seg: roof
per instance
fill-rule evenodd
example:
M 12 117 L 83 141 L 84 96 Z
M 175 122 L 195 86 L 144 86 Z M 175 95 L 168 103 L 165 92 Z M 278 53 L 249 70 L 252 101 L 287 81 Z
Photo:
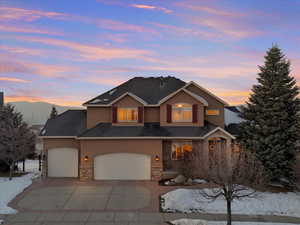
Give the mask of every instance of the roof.
M 160 123 L 145 123 L 144 126 L 117 126 L 110 123 L 101 123 L 94 127 L 84 132 L 79 136 L 80 138 L 85 137 L 96 137 L 100 138 L 111 137 L 176 137 L 201 137 L 214 130 L 214 129 L 218 127 L 208 122 L 206 122 L 205 126 L 201 127 L 179 126 L 165 126 L 163 127 L 158 124 Z
M 233 123 L 230 124 L 225 127 L 225 130 L 234 136 L 238 136 L 240 133 L 240 129 L 239 124 Z
M 229 106 L 225 107 L 225 108 L 235 113 L 241 113 L 241 112 L 238 106 Z
M 39 136 L 76 136 L 78 135 L 86 129 L 86 110 L 68 110 L 63 113 L 52 119 L 48 119 L 45 126 L 42 130 Z
M 181 88 L 187 83 L 179 79 L 174 77 L 169 76 L 167 77 L 137 77 L 133 78 L 122 84 L 84 103 L 83 105 L 97 105 L 99 104 L 104 105 L 108 105 L 116 99 L 128 92 L 133 94 L 148 104 L 157 104 L 160 100 Z

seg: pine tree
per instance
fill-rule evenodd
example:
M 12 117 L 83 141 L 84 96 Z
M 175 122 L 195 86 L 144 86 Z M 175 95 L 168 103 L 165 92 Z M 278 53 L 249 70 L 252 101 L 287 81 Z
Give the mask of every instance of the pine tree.
M 52 106 L 52 109 L 50 115 L 50 119 L 54 119 L 58 114 L 56 109 L 55 106 Z
M 15 112 L 14 107 L 10 105 L 7 105 L 0 108 L 0 160 L 6 163 L 10 168 L 10 180 L 12 179 L 12 175 L 14 170 L 15 163 L 21 160 L 24 160 L 28 155 L 33 153 L 35 149 L 35 134 L 29 129 L 27 124 L 23 120 L 22 116 L 19 112 Z
M 264 65 L 259 67 L 260 71 L 257 78 L 258 84 L 253 86 L 251 95 L 245 107 L 242 108 L 241 117 L 245 120 L 241 125 L 241 145 L 247 149 L 253 151 L 264 166 L 266 173 L 271 181 L 286 181 L 290 184 L 294 183 L 295 179 L 293 168 L 295 161 L 296 143 L 299 137 L 299 118 L 297 114 L 299 110 L 299 101 L 297 98 L 299 91 L 295 80 L 290 74 L 290 63 L 276 44 L 267 51 Z

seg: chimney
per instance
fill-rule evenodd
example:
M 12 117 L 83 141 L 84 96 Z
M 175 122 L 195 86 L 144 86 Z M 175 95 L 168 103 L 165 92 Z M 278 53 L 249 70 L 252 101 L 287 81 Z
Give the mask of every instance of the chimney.
M 0 106 L 1 108 L 4 104 L 4 93 L 2 92 L 0 92 Z

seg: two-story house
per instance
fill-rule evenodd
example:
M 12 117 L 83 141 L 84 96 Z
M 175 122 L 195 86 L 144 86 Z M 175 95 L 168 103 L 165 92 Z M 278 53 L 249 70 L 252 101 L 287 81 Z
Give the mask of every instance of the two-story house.
M 174 77 L 136 77 L 84 103 L 85 110 L 70 110 L 59 115 L 54 119 L 49 119 L 41 133 L 44 142 L 45 162 L 45 169 L 47 177 L 79 177 L 80 179 L 111 180 L 159 180 L 164 172 L 180 170 L 186 152 L 193 152 L 196 157 L 191 164 L 195 164 L 194 171 L 195 176 L 204 176 L 209 169 L 209 161 L 216 145 L 220 144 L 230 155 L 230 146 L 234 137 L 224 130 L 224 108 L 228 104 L 221 99 L 194 82 L 187 83 Z

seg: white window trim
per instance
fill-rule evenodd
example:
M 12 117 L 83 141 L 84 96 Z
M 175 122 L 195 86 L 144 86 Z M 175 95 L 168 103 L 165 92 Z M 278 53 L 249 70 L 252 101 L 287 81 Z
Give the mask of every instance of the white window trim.
M 127 123 L 134 123 L 138 122 L 138 107 L 118 107 L 117 110 L 117 122 L 124 123 L 122 122 Z M 135 120 L 119 120 L 119 109 L 124 109 L 128 110 L 132 109 L 136 110 L 137 114 L 137 119 Z
M 172 113 L 171 111 L 172 117 L 172 122 L 192 122 L 193 120 L 193 108 L 192 104 L 186 103 L 174 103 L 176 104 L 172 104 Z M 173 114 L 174 110 L 180 110 L 178 109 L 183 109 L 183 112 L 186 108 L 186 111 L 189 111 L 190 109 L 191 113 L 191 118 L 188 120 L 174 120 Z M 175 106 L 179 104 L 186 105 L 190 105 L 190 107 L 177 107 Z

